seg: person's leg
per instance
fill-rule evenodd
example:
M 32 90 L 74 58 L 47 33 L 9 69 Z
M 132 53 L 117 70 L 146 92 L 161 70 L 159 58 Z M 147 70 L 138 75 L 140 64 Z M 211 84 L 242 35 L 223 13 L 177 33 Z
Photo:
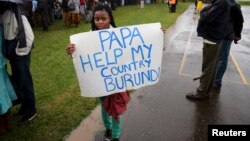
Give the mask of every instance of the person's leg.
M 108 129 L 112 129 L 112 120 L 110 116 L 108 114 L 104 109 L 102 105 L 101 107 L 102 118 L 105 128 Z
M 72 20 L 71 18 L 72 22 L 72 24 L 75 24 L 76 26 L 77 22 L 77 21 L 76 17 L 77 19 L 76 13 L 72 13 L 72 18 L 71 16 Z
M 7 113 L 6 112 L 3 116 L 4 120 L 4 127 L 6 131 L 10 131 L 10 110 L 8 110 Z
M 116 138 L 119 139 L 121 134 L 121 123 L 122 117 L 121 114 L 118 118 L 118 121 L 113 118 L 112 119 L 112 138 Z
M 69 12 L 63 12 L 63 21 L 65 26 L 67 26 L 68 13 Z
M 106 128 L 105 134 L 104 137 L 106 141 L 107 139 L 107 141 L 112 139 L 112 120 L 111 116 L 109 116 L 107 112 L 105 110 L 102 103 L 104 101 L 105 97 L 100 97 L 99 99 L 101 107 L 101 111 L 103 123 L 105 128 Z
M 4 128 L 3 117 L 3 115 L 0 115 L 0 135 L 4 135 L 6 132 Z
M 230 51 L 232 40 L 223 40 L 222 45 L 219 56 L 219 60 L 217 65 L 216 74 L 214 82 L 215 85 L 219 87 L 222 85 L 222 79 L 227 68 L 228 60 L 228 58 Z
M 68 14 L 68 21 L 67 19 L 68 23 L 68 27 L 70 27 L 73 22 L 72 19 L 73 21 L 73 15 L 70 11 Z
M 80 14 L 79 13 L 75 13 L 75 24 L 77 28 L 80 22 Z
M 215 74 L 219 51 L 221 46 L 220 44 L 210 44 L 204 43 L 203 47 L 203 51 L 202 70 L 202 74 L 200 77 L 200 84 L 196 91 L 197 92 L 192 92 L 187 94 L 186 97 L 192 99 L 200 99 L 200 100 L 209 98 L 209 92 L 213 83 Z
M 208 93 L 210 90 L 212 84 L 213 84 L 215 73 L 216 67 L 218 60 L 218 56 L 220 49 L 221 45 L 219 44 L 210 44 L 204 43 L 203 52 L 202 72 L 202 74 L 200 80 L 200 84 L 198 88 L 197 87 L 197 92 L 201 94 L 208 94 Z
M 33 82 L 30 70 L 30 54 L 29 54 L 25 56 L 16 56 L 14 59 L 10 60 L 13 78 L 17 87 L 17 92 L 22 104 L 21 106 L 24 118 L 28 118 L 32 117 L 32 115 L 36 114 L 35 97 L 34 91 Z
M 174 4 L 173 7 L 173 11 L 175 14 L 176 10 L 176 4 Z
M 44 9 L 41 14 L 40 17 L 41 15 L 42 29 L 45 31 L 49 30 L 48 29 L 48 19 L 49 21 L 48 16 L 49 16 L 47 11 Z
M 173 4 L 170 4 L 170 11 L 172 14 L 173 10 Z

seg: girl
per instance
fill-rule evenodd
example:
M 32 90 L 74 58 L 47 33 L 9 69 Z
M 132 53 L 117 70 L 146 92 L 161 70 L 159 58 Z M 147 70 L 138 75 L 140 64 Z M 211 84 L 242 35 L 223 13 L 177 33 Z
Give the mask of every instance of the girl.
M 91 21 L 91 27 L 92 31 L 104 29 L 108 29 L 113 27 L 115 28 L 116 27 L 115 22 L 113 17 L 112 12 L 110 8 L 107 4 L 102 3 L 98 3 L 94 8 L 93 13 L 93 17 Z M 118 120 L 116 120 L 107 113 L 104 109 L 103 103 L 106 97 L 109 97 L 107 96 L 103 96 L 105 97 L 100 97 L 99 100 L 101 103 L 101 110 L 103 122 L 106 129 L 104 136 L 105 140 L 108 141 L 119 141 L 119 138 L 121 134 L 121 115 L 118 116 Z M 75 45 L 73 44 L 69 44 L 66 49 L 67 53 L 70 55 L 74 52 L 75 48 Z

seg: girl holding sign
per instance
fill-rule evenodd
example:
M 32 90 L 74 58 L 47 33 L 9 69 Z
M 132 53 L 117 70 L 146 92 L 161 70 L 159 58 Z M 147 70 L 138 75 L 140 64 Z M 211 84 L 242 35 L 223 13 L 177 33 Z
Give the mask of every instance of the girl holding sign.
M 110 113 L 112 113 L 111 104 L 116 103 L 119 99 L 121 102 L 121 97 L 123 102 L 123 107 L 121 107 L 123 111 L 123 113 L 126 109 L 126 105 L 129 100 L 129 97 L 127 92 L 123 92 L 121 93 L 116 93 L 109 96 L 100 97 L 99 100 L 101 104 L 101 110 L 103 122 L 106 129 L 104 136 L 105 140 L 108 141 L 119 141 L 119 138 L 121 134 L 121 113 L 117 115 L 112 115 L 111 117 Z M 110 9 L 109 5 L 102 3 L 98 3 L 94 8 L 93 13 L 93 17 L 91 21 L 92 31 L 104 29 L 108 29 L 114 27 L 116 27 L 112 13 L 111 9 Z M 75 45 L 73 44 L 69 44 L 66 49 L 66 51 L 71 57 L 71 55 L 75 50 Z

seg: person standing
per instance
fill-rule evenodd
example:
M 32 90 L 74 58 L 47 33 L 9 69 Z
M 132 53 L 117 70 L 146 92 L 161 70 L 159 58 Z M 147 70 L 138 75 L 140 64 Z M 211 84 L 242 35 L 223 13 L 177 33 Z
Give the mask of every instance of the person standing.
M 69 13 L 68 6 L 68 1 L 70 0 L 62 0 L 62 6 L 61 4 L 63 15 L 63 21 L 65 26 L 67 26 L 68 22 Z
M 48 0 L 48 5 L 47 3 L 48 7 L 48 16 L 49 18 L 48 17 L 49 21 L 49 25 L 53 24 L 54 22 L 55 7 L 55 0 Z
M 86 5 L 85 0 L 80 0 L 80 18 L 84 20 L 86 16 L 86 12 L 85 14 L 86 8 L 85 10 Z
M 196 14 L 197 10 L 197 8 L 198 0 L 195 0 L 194 7 L 195 5 L 194 10 L 194 14 Z
M 188 93 L 186 96 L 186 98 L 194 100 L 203 100 L 208 99 L 210 98 L 210 94 L 211 88 L 213 84 L 216 71 L 216 67 L 218 59 L 219 52 L 221 47 L 221 43 L 223 39 L 225 36 L 225 34 L 228 29 L 228 22 L 230 6 L 228 0 L 213 0 L 209 5 L 203 8 L 200 14 L 200 17 L 197 28 L 198 36 L 203 38 L 203 48 L 202 53 L 203 51 L 202 66 L 202 73 L 200 77 L 193 80 L 200 79 L 200 83 L 196 91 Z
M 230 25 L 226 36 L 223 40 L 222 43 L 222 47 L 220 51 L 218 64 L 217 65 L 216 74 L 214 82 L 214 87 L 216 88 L 220 88 L 222 84 L 222 79 L 227 68 L 228 61 L 228 57 L 229 55 L 232 42 L 234 39 L 234 43 L 237 44 L 237 43 L 241 38 L 241 33 L 243 26 L 244 19 L 242 13 L 240 5 L 234 0 L 229 0 L 231 6 L 230 11 L 230 17 L 229 21 Z
M 4 42 L 3 53 L 10 63 L 12 77 L 11 75 L 13 85 L 15 89 L 18 98 L 17 105 L 20 101 L 21 107 L 17 114 L 21 116 L 20 124 L 27 121 L 31 121 L 37 114 L 35 102 L 35 95 L 33 82 L 32 77 L 30 70 L 30 62 L 31 50 L 34 46 L 34 35 L 31 27 L 27 21 L 27 19 L 25 16 L 21 5 L 14 3 L 7 3 L 4 9 L 3 18 L 4 38 Z M 1 5 L 2 7 L 2 2 Z
M 47 31 L 48 29 L 49 24 L 49 20 L 48 5 L 48 0 L 38 0 L 37 7 L 37 11 L 40 15 L 42 28 L 43 31 Z
M 197 5 L 197 13 L 201 13 L 200 12 L 203 7 L 203 0 L 198 0 Z
M 37 3 L 38 3 L 37 0 L 32 0 L 32 20 L 31 18 L 32 22 L 31 26 L 33 27 L 36 26 L 36 17 Z M 32 26 L 32 24 L 33 24 L 33 25 Z
M 178 2 L 178 0 L 169 0 L 169 12 L 174 13 L 176 12 L 176 6 Z
M 10 108 L 12 105 L 12 101 L 16 100 L 17 98 L 16 94 L 9 78 L 9 76 L 7 70 L 7 61 L 2 52 L 3 44 L 3 31 L 1 19 L 0 17 L 0 135 L 3 135 L 9 131 L 10 131 Z M 1 14 L 0 16 L 1 18 Z
M 32 20 L 32 1 L 24 1 L 23 6 L 24 11 L 25 15 L 27 18 L 29 22 L 32 27 L 34 26 L 34 24 Z
M 67 26 L 71 26 L 71 24 L 75 24 L 76 27 L 78 27 L 78 25 L 80 22 L 80 0 L 69 0 L 68 3 L 69 6 L 72 2 L 75 6 L 75 9 L 73 11 L 69 11 L 69 15 L 68 20 L 69 25 Z

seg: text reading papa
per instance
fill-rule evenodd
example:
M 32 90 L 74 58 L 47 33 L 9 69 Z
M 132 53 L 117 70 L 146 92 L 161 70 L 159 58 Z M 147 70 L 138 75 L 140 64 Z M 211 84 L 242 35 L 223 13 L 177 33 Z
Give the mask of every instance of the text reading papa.
M 107 92 L 111 92 L 118 89 L 123 89 L 132 88 L 137 86 L 142 85 L 148 82 L 152 82 L 157 81 L 160 77 L 160 67 L 156 68 L 152 68 L 152 55 L 153 43 L 146 43 L 142 35 L 137 27 L 131 28 L 123 27 L 125 28 L 120 28 L 119 32 L 110 31 L 106 30 L 102 30 L 98 32 L 100 44 L 100 51 L 94 53 L 82 55 L 79 56 L 83 72 L 83 73 L 87 73 L 98 69 L 102 78 Z

